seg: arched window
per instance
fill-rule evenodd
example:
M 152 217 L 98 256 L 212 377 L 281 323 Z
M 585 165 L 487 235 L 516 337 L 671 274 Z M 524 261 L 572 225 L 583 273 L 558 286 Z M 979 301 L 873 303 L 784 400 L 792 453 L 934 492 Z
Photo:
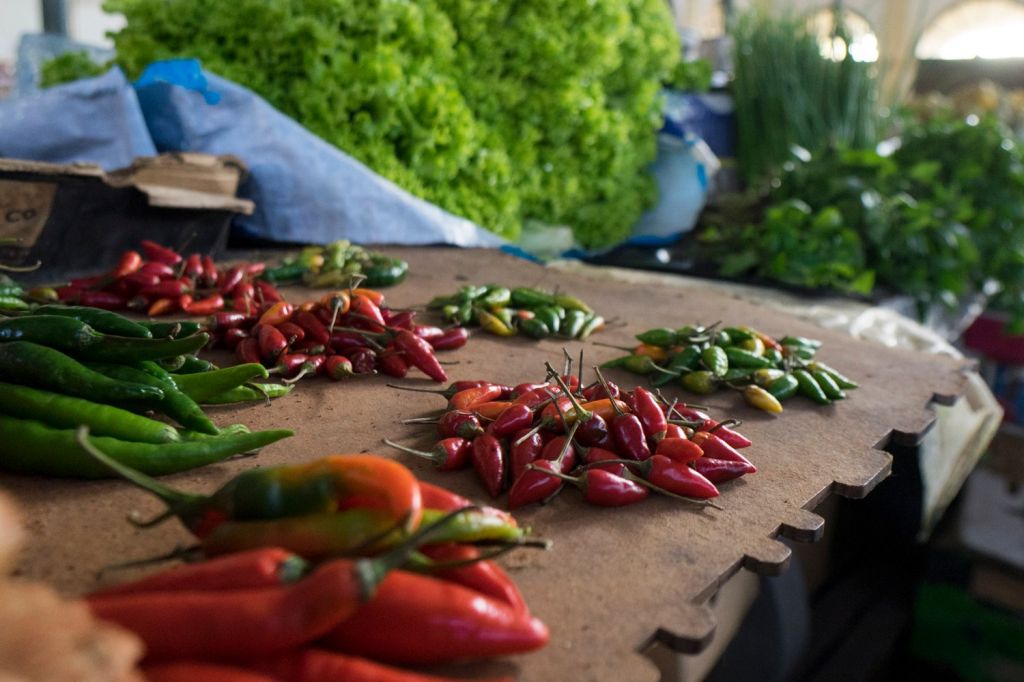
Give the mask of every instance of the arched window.
M 1024 58 L 1024 3 L 1011 0 L 970 0 L 954 6 L 943 12 L 926 28 L 916 46 L 915 55 L 920 60 L 946 60 Z
M 821 9 L 808 16 L 808 24 L 812 31 L 819 36 L 822 55 L 837 61 L 842 60 L 848 51 L 854 61 L 867 62 L 877 61 L 879 56 L 877 37 L 864 17 L 848 9 L 842 11 L 842 28 L 846 37 L 846 41 L 835 35 L 835 15 L 833 9 Z

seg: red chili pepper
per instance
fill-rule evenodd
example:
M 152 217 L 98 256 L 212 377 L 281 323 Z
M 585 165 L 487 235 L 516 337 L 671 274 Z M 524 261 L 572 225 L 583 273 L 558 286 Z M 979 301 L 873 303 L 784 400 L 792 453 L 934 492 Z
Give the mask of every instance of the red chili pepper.
M 753 464 L 733 447 L 715 433 L 700 431 L 693 435 L 691 440 L 702 448 L 705 456 L 713 459 L 717 459 L 729 461 L 735 461 L 744 463 L 753 469 L 750 473 L 756 473 L 756 468 Z
M 367 297 L 362 295 L 356 295 L 351 300 L 349 311 L 350 316 L 353 313 L 359 316 L 365 321 L 372 325 L 369 329 L 376 332 L 384 331 L 385 323 L 379 307 Z
M 192 304 L 193 300 L 192 296 L 188 294 L 183 294 L 177 298 L 176 304 L 178 308 L 183 311 Z
M 235 265 L 226 270 L 219 278 L 219 292 L 226 295 L 233 292 L 238 285 L 244 280 L 244 268 L 239 265 Z
M 521 383 L 521 384 L 514 386 L 512 390 L 512 396 L 517 398 L 533 392 L 546 390 L 558 394 L 561 390 L 556 386 L 546 383 Z
M 696 430 L 706 432 L 712 432 L 725 442 L 734 448 L 739 449 L 751 446 L 752 441 L 738 432 L 711 419 L 708 419 Z
M 392 328 L 400 328 L 412 331 L 412 324 L 415 314 L 412 310 L 404 310 L 396 312 L 382 309 L 381 313 L 386 325 Z
M 277 682 L 278 678 L 273 677 L 251 670 L 224 664 L 195 661 L 172 661 L 168 662 L 152 664 L 148 663 L 142 666 L 142 671 L 147 682 Z
M 496 400 L 502 395 L 502 387 L 494 384 L 489 384 L 481 386 L 469 388 L 460 391 L 451 396 L 449 400 L 449 406 L 454 409 L 465 411 L 470 410 L 480 404 Z
M 69 281 L 69 286 L 80 288 L 95 288 L 109 283 L 110 279 L 106 274 L 83 278 L 74 278 Z
M 607 448 L 611 448 L 615 447 L 615 440 L 611 433 L 607 422 L 601 415 L 594 413 L 590 418 L 580 424 L 577 434 L 577 440 L 583 445 L 592 447 Z
M 329 355 L 334 354 L 333 350 L 320 344 L 317 344 L 307 339 L 297 342 L 289 348 L 294 352 L 300 352 L 309 355 Z
M 176 298 L 187 293 L 191 290 L 189 286 L 180 280 L 164 280 L 155 285 L 140 289 L 139 294 L 153 298 L 160 298 L 164 297 L 171 298 Z
M 528 406 L 521 404 L 512 404 L 502 412 L 488 427 L 490 432 L 497 438 L 503 438 L 523 429 L 529 428 L 533 421 L 533 410 Z
M 640 463 L 630 465 L 636 468 L 642 478 L 653 485 L 674 494 L 692 498 L 705 499 L 718 496 L 719 492 L 713 484 L 696 471 L 685 464 L 674 461 L 663 455 L 655 455 Z
M 321 344 L 330 344 L 332 335 L 316 316 L 312 313 L 308 311 L 299 311 L 294 313 L 291 321 L 301 327 L 305 332 L 307 337 Z
M 275 327 L 269 324 L 260 324 L 257 337 L 259 345 L 260 357 L 265 361 L 272 364 L 287 349 L 288 345 L 287 341 L 282 333 Z
M 541 621 L 523 614 L 497 600 L 456 584 L 402 571 L 394 571 L 385 578 L 373 599 L 361 606 L 356 613 L 333 629 L 321 642 L 327 647 L 383 661 L 406 664 L 432 664 L 472 658 L 490 657 L 530 651 L 546 645 L 549 636 L 547 629 Z
M 193 302 L 186 306 L 182 306 L 185 312 L 192 316 L 207 315 L 212 314 L 223 309 L 224 305 L 224 298 L 219 294 L 213 294 L 205 298 Z
M 254 287 L 252 283 L 241 281 L 231 291 L 233 303 L 233 309 L 250 316 L 255 314 L 256 308 L 254 298 Z
M 677 438 L 688 439 L 688 436 L 684 427 L 677 424 L 670 424 L 666 428 L 666 433 L 665 438 Z
M 607 449 L 599 447 L 582 448 L 582 462 L 590 468 L 601 469 L 619 475 L 624 471 L 625 466 L 617 454 Z M 598 464 L 610 460 L 617 460 L 608 464 Z
M 141 267 L 139 272 L 144 274 L 157 276 L 159 279 L 172 278 L 176 275 L 174 270 L 170 265 L 156 261 L 146 261 Z
M 665 456 L 674 461 L 682 463 L 687 463 L 705 455 L 702 449 L 697 443 L 685 438 L 663 438 L 656 446 L 655 454 Z
M 435 509 L 448 512 L 469 506 L 473 503 L 468 499 L 439 486 L 420 480 L 418 481 L 421 497 L 421 504 L 423 509 Z M 505 515 L 511 520 L 511 515 Z M 483 509 L 492 509 L 487 506 Z M 514 518 L 511 524 L 515 525 Z
M 520 613 L 527 614 L 528 610 L 525 600 L 514 582 L 495 562 L 487 560 L 479 560 L 457 568 L 448 568 L 432 573 L 435 577 L 456 583 L 504 603 Z M 420 552 L 435 561 L 444 563 L 449 562 L 471 561 L 480 557 L 480 552 L 476 547 L 454 543 L 444 543 L 422 547 Z
M 618 449 L 628 458 L 640 461 L 644 461 L 651 457 L 651 454 L 641 422 L 635 414 L 629 413 L 615 415 L 610 426 L 611 432 Z
M 116 294 L 122 296 L 127 297 L 136 291 L 137 287 L 130 282 L 125 280 L 124 278 L 120 278 L 105 286 L 100 289 L 102 291 Z
M 379 307 L 383 307 L 385 298 L 384 293 L 377 290 L 357 287 L 357 288 L 351 290 L 353 295 L 361 296 L 369 300 Z
M 155 300 L 150 304 L 147 310 L 147 315 L 151 317 L 157 317 L 177 310 L 177 303 L 176 298 L 163 297 Z
M 516 404 L 522 404 L 533 409 L 551 400 L 550 389 L 536 389 L 519 395 L 512 401 Z
M 80 292 L 79 301 L 80 305 L 106 309 L 109 310 L 117 310 L 124 309 L 127 304 L 127 300 L 124 296 L 113 293 L 101 291 L 84 290 Z
M 124 252 L 116 266 L 107 275 L 112 278 L 120 278 L 138 271 L 143 266 L 143 257 L 136 251 L 130 250 Z
M 280 374 L 289 379 L 298 376 L 303 369 L 307 369 L 307 374 L 309 369 L 304 367 L 308 362 L 309 356 L 301 353 L 283 353 L 278 357 L 276 366 Z
M 633 481 L 601 468 L 592 468 L 585 471 L 581 476 L 575 477 L 560 475 L 559 479 L 573 484 L 583 492 L 584 498 L 587 502 L 600 506 L 617 507 L 637 503 L 647 498 L 650 493 L 649 489 Z
M 571 441 L 577 427 L 574 423 L 567 437 L 556 437 L 546 444 L 541 453 L 541 458 L 528 465 L 527 469 L 514 482 L 508 493 L 508 504 L 510 509 L 514 509 L 550 498 L 559 492 L 563 485 L 562 480 L 550 474 L 555 473 L 566 474 L 574 467 L 576 454 Z M 552 443 L 558 443 L 557 456 L 552 458 Z
M 441 336 L 446 332 L 441 328 L 436 326 L 420 325 L 415 325 L 410 329 L 416 335 L 429 341 L 430 339 Z
M 250 336 L 239 341 L 235 348 L 235 356 L 241 364 L 257 363 L 261 362 L 259 343 L 256 338 Z
M 499 439 L 490 434 L 485 433 L 476 437 L 472 442 L 471 462 L 478 476 L 488 493 L 493 497 L 500 495 L 504 484 L 505 472 L 505 456 L 504 447 Z
M 284 301 L 280 301 L 270 305 L 262 314 L 259 319 L 259 323 L 269 325 L 276 326 L 283 322 L 290 321 L 294 310 L 292 305 Z
M 347 354 L 352 363 L 353 371 L 357 374 L 375 374 L 378 361 L 378 355 L 374 350 L 367 348 L 349 350 Z
M 249 338 L 249 333 L 243 329 L 239 328 L 230 328 L 225 330 L 224 330 L 221 336 L 221 341 L 227 349 L 234 350 L 242 340 Z
M 632 392 L 633 412 L 639 419 L 643 428 L 643 431 L 647 438 L 657 441 L 665 437 L 666 430 L 668 423 L 662 408 L 653 394 L 641 386 L 637 386 Z
M 265 302 L 275 303 L 284 300 L 281 294 L 273 284 L 264 280 L 255 280 L 254 285 L 259 297 Z
M 58 299 L 63 302 L 74 301 L 78 300 L 83 290 L 82 288 L 74 286 L 62 286 L 56 288 Z
M 435 350 L 442 351 L 456 350 L 465 346 L 469 338 L 469 331 L 463 327 L 453 327 L 444 332 L 441 336 L 428 338 L 428 341 Z
M 390 376 L 401 378 L 405 377 L 408 373 L 409 365 L 402 354 L 397 352 L 385 352 L 378 355 L 379 364 L 381 372 Z
M 103 597 L 117 594 L 178 591 L 187 592 L 268 587 L 293 582 L 304 575 L 309 566 L 308 562 L 291 552 L 280 548 L 266 547 L 208 559 L 200 562 L 180 565 L 131 582 L 114 585 L 92 593 L 92 597 Z
M 206 325 L 212 330 L 216 331 L 234 328 L 239 328 L 245 326 L 248 319 L 244 314 L 232 311 L 220 311 L 211 315 Z
M 366 348 L 370 345 L 365 337 L 358 333 L 346 331 L 333 331 L 331 335 L 329 343 L 331 348 L 340 353 L 346 353 L 352 350 Z
M 154 261 L 171 266 L 178 264 L 182 261 L 182 256 L 175 251 L 150 240 L 142 240 L 141 245 L 147 260 Z
M 353 366 L 350 360 L 346 357 L 342 355 L 333 355 L 327 357 L 322 367 L 322 373 L 334 381 L 342 380 L 351 376 L 354 374 Z
M 526 470 L 528 465 L 540 458 L 544 445 L 544 441 L 540 433 L 532 429 L 524 428 L 513 435 L 511 440 L 512 444 L 509 453 L 509 461 L 510 479 L 513 485 Z
M 468 439 L 456 437 L 450 437 L 440 441 L 429 451 L 418 450 L 384 439 L 384 443 L 402 451 L 431 461 L 439 471 L 449 471 L 462 469 L 468 466 L 470 462 L 472 447 L 472 442 Z
M 297 342 L 302 341 L 305 336 L 304 330 L 296 324 L 290 321 L 286 321 L 276 325 L 277 329 L 283 334 L 290 347 Z
M 200 254 L 194 253 L 186 257 L 183 273 L 186 277 L 190 278 L 194 283 L 198 283 L 198 281 L 203 274 L 202 258 Z
M 205 254 L 202 258 L 202 273 L 200 277 L 200 282 L 203 287 L 210 288 L 215 288 L 219 278 L 219 273 L 215 263 L 212 257 Z
M 726 482 L 750 473 L 756 473 L 756 468 L 748 462 L 744 462 L 718 459 L 705 456 L 691 462 L 690 466 L 696 471 L 715 484 Z
M 405 329 L 396 332 L 394 340 L 396 347 L 405 353 L 408 361 L 435 381 L 444 382 L 448 380 L 447 374 L 434 355 L 434 351 L 428 342 Z
M 606 398 L 611 398 L 620 399 L 622 394 L 620 388 L 613 382 L 609 381 L 605 381 L 609 390 L 606 390 L 599 381 L 584 388 L 582 394 L 586 401 L 591 401 Z
M 334 560 L 324 565 L 302 580 L 284 586 L 216 591 L 159 592 L 90 597 L 87 601 L 93 613 L 101 619 L 111 621 L 131 630 L 145 642 L 147 660 L 190 659 L 246 659 L 288 652 L 327 634 L 335 626 L 358 611 L 363 598 L 361 582 L 352 561 Z
M 156 286 L 161 280 L 157 275 L 140 271 L 136 271 L 121 278 L 120 282 L 130 285 L 133 289 L 138 289 Z
M 444 413 L 437 422 L 437 432 L 441 437 L 446 438 L 456 436 L 471 439 L 483 434 L 484 430 L 477 416 L 470 412 L 453 410 Z

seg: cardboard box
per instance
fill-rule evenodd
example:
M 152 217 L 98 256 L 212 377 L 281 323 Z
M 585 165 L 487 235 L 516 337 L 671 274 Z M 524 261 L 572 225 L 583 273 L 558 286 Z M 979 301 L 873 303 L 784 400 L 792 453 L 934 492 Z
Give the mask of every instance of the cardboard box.
M 0 246 L 0 262 L 16 265 L 42 264 L 38 270 L 18 277 L 25 282 L 53 281 L 95 271 L 112 263 L 122 251 L 137 248 L 141 239 L 151 239 L 175 248 L 215 255 L 226 245 L 231 217 L 237 213 L 251 214 L 254 203 L 234 196 L 245 173 L 244 165 L 236 158 L 187 153 L 137 159 L 130 167 L 108 173 L 92 164 L 60 165 L 0 158 L 0 241 L 15 240 L 13 244 Z

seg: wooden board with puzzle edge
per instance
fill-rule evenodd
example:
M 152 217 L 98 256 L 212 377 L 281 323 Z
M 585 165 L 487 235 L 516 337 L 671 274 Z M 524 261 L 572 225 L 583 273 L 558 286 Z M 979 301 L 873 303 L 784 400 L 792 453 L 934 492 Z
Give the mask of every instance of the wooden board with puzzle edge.
M 792 399 L 778 418 L 750 407 L 732 390 L 699 398 L 669 386 L 668 397 L 711 404 L 714 417 L 737 416 L 754 445 L 744 451 L 760 471 L 721 486 L 720 510 L 696 511 L 660 496 L 622 509 L 593 507 L 574 494 L 562 494 L 549 504 L 518 510 L 518 521 L 554 544 L 548 552 L 517 552 L 504 561 L 533 610 L 551 629 L 551 643 L 539 652 L 485 664 L 450 665 L 444 672 L 469 675 L 515 674 L 519 680 L 656 680 L 659 673 L 642 651 L 655 639 L 683 652 L 699 652 L 713 637 L 715 624 L 706 603 L 720 585 L 741 568 L 772 575 L 786 569 L 790 553 L 778 536 L 811 542 L 821 536 L 823 520 L 810 511 L 830 493 L 861 498 L 889 474 L 892 456 L 879 450 L 891 439 L 914 444 L 934 421 L 930 402 L 950 403 L 964 390 L 966 362 L 864 343 L 722 294 L 649 289 L 547 269 L 495 251 L 436 248 L 383 248 L 411 263 L 407 281 L 386 294 L 392 307 L 423 306 L 432 296 L 450 293 L 463 284 L 492 282 L 561 290 L 580 296 L 606 317 L 626 322 L 590 337 L 610 344 L 633 345 L 633 334 L 653 327 L 722 321 L 728 325 L 747 324 L 770 335 L 803 335 L 825 342 L 819 358 L 857 380 L 861 387 L 840 403 L 826 407 Z M 267 405 L 212 409 L 217 424 L 244 422 L 253 428 L 294 427 L 296 436 L 265 449 L 262 454 L 166 478 L 167 483 L 187 490 L 210 491 L 244 468 L 315 459 L 328 453 L 371 451 L 400 460 L 421 477 L 478 500 L 487 498 L 471 471 L 441 474 L 426 463 L 383 446 L 382 437 L 427 447 L 433 442 L 428 431 L 400 420 L 433 413 L 445 403 L 437 396 L 396 391 L 379 375 L 339 383 L 319 379 L 303 381 L 291 395 Z M 82 482 L 2 475 L 0 482 L 23 506 L 32 540 L 19 568 L 22 575 L 51 582 L 66 594 L 81 594 L 98 586 L 96 571 L 115 562 L 159 555 L 190 538 L 176 523 L 141 531 L 124 522 L 127 510 L 148 514 L 160 510 L 155 500 L 119 481 Z M 448 368 L 451 379 L 487 379 L 511 384 L 543 378 L 544 360 L 560 367 L 563 345 L 574 356 L 583 348 L 588 369 L 622 352 L 590 343 L 496 337 L 476 332 L 466 347 L 446 357 L 459 363 Z M 610 369 L 607 377 L 629 389 L 645 378 Z M 313 299 L 314 291 L 293 288 L 286 293 L 294 301 Z M 404 382 L 433 388 L 431 382 L 410 376 Z M 105 582 L 131 578 L 123 573 Z

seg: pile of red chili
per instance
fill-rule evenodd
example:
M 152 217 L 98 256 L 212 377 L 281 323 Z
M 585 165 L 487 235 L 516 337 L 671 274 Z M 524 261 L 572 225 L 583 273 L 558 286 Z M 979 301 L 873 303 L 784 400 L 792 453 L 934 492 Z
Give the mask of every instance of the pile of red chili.
M 430 452 L 415 450 L 386 440 L 389 445 L 432 461 L 439 470 L 449 471 L 472 467 L 488 493 L 495 498 L 507 490 L 510 509 L 548 500 L 559 493 L 567 481 L 582 489 L 586 501 L 603 506 L 620 506 L 640 501 L 654 491 L 688 499 L 701 505 L 720 493 L 715 485 L 757 470 L 738 450 L 752 444 L 748 438 L 693 407 L 669 401 L 641 387 L 626 392 L 602 378 L 586 387 L 568 368 L 560 376 L 549 367 L 548 380 L 538 383 L 525 383 L 512 387 L 486 381 L 458 381 L 439 393 L 448 399 L 448 407 L 436 418 L 412 419 L 406 423 L 435 423 L 440 440 Z
M 469 334 L 463 327 L 443 328 L 415 324 L 415 311 L 391 309 L 385 305 L 383 294 L 373 289 L 354 288 L 328 292 L 318 300 L 295 305 L 279 299 L 265 302 L 257 315 L 225 311 L 212 315 L 209 324 L 213 342 L 234 351 L 240 363 L 259 362 L 269 367 L 276 367 L 283 376 L 291 380 L 307 375 L 318 374 L 339 380 L 358 374 L 382 373 L 403 378 L 413 366 L 437 382 L 447 381 L 447 374 L 435 355 L 436 351 L 454 350 L 465 345 Z
M 264 262 L 242 263 L 226 268 L 218 268 L 211 256 L 194 253 L 184 256 L 177 251 L 144 239 L 141 243 L 143 253 L 133 250 L 125 251 L 116 265 L 106 273 L 91 277 L 75 279 L 56 290 L 59 299 L 64 302 L 112 310 L 130 309 L 152 317 L 176 313 L 198 316 L 230 309 L 249 315 L 256 314 L 263 302 L 282 300 L 273 284 L 257 279 L 265 270 Z
M 509 515 L 496 509 L 471 507 L 466 499 L 418 480 L 400 463 L 371 455 L 336 455 L 304 464 L 248 470 L 208 496 L 181 493 L 150 481 L 89 447 L 93 457 L 162 498 L 169 510 L 160 519 L 175 515 L 201 541 L 196 550 L 208 559 L 94 593 L 87 599 L 96 615 L 135 631 L 146 643 L 145 669 L 151 680 L 229 679 L 247 673 L 277 680 L 441 680 L 397 669 L 391 665 L 428 665 L 528 652 L 547 644 L 548 628 L 531 615 L 520 592 L 508 576 L 472 542 L 520 546 L 522 534 Z

